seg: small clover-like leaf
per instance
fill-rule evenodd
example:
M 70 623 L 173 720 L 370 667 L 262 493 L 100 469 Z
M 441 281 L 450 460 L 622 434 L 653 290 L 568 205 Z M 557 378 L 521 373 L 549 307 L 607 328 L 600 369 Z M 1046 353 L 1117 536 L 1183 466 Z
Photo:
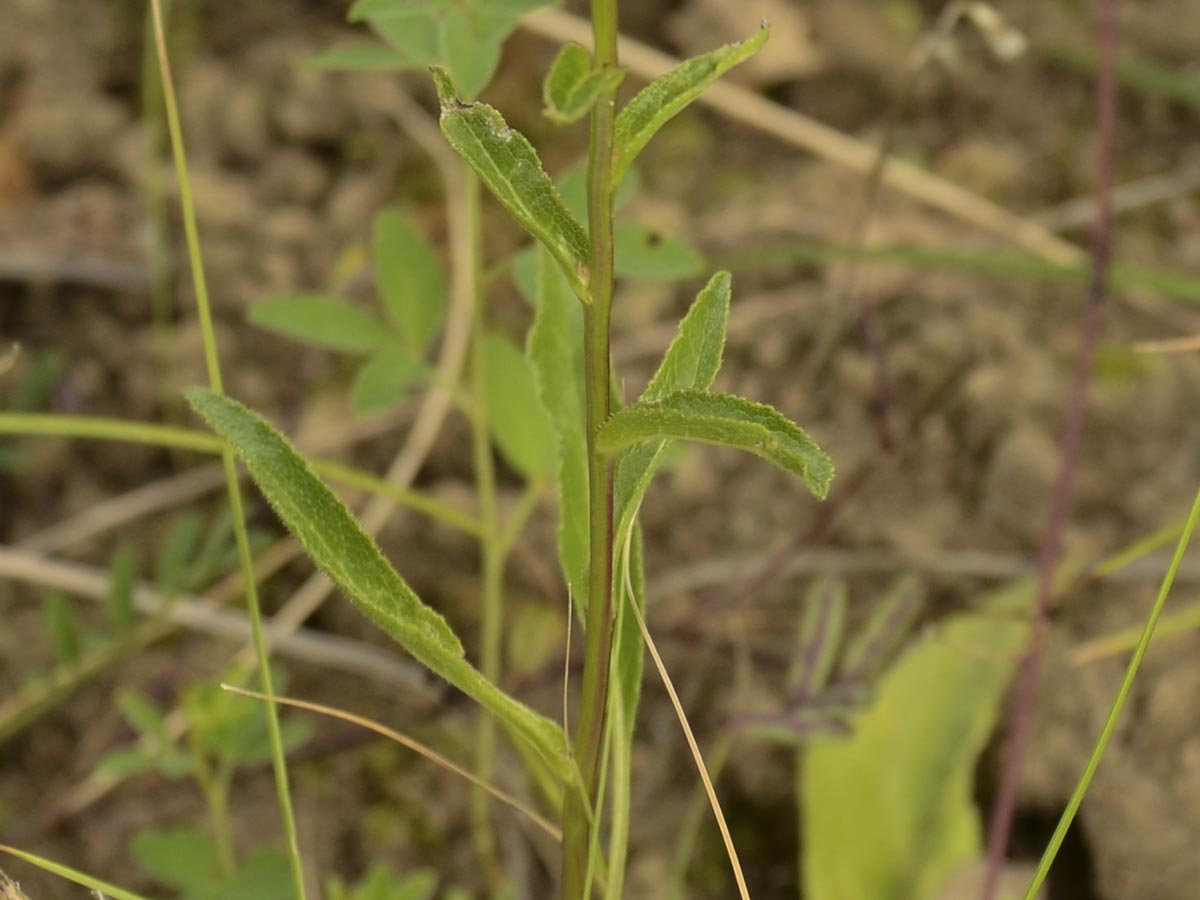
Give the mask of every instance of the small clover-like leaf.
M 344 591 L 357 608 L 423 664 L 498 717 L 514 734 L 522 736 L 565 781 L 572 780 L 563 729 L 502 691 L 466 661 L 461 643 L 442 616 L 423 603 L 384 557 L 341 500 L 332 493 L 282 435 L 257 414 L 233 400 L 204 389 L 194 389 L 187 394 L 192 405 L 238 455 L 280 518 L 305 548 L 312 560 Z
M 634 159 L 663 125 L 698 97 L 711 84 L 725 72 L 756 54 L 766 42 L 770 29 L 764 26 L 756 35 L 742 42 L 726 45 L 706 54 L 687 60 L 652 82 L 635 96 L 616 118 L 613 178 L 613 183 L 619 183 Z
M 555 435 L 552 424 L 543 406 L 537 402 L 536 377 L 531 362 L 515 345 L 500 335 L 487 335 L 484 344 L 485 396 L 490 430 L 501 453 L 509 464 L 526 477 L 552 471 L 555 463 Z
M 256 304 L 250 309 L 249 320 L 255 325 L 318 347 L 358 353 L 371 353 L 391 340 L 383 323 L 374 315 L 366 310 L 339 299 L 318 295 L 298 295 L 277 298 Z
M 563 125 L 573 123 L 587 114 L 601 94 L 616 87 L 624 77 L 625 71 L 619 68 L 597 69 L 588 50 L 576 42 L 568 42 L 560 49 L 543 84 L 544 113 L 550 120 Z
M 373 264 L 379 294 L 389 318 L 403 337 L 413 358 L 419 358 L 441 324 L 445 310 L 446 290 L 444 270 L 437 251 L 412 225 L 404 215 L 395 210 L 385 210 L 376 217 L 373 230 L 372 246 Z
M 453 148 L 462 156 L 501 203 L 527 231 L 546 247 L 561 267 L 577 296 L 585 298 L 590 249 L 586 230 L 567 208 L 530 142 L 522 135 L 509 127 L 499 112 L 486 104 L 464 102 L 458 98 L 451 80 L 444 70 L 433 68 L 433 73 L 442 107 L 441 128 Z
M 734 396 L 693 391 L 683 391 L 652 402 L 643 402 L 614 414 L 600 429 L 597 440 L 600 451 L 610 455 L 643 442 L 667 439 L 686 439 L 741 449 L 759 456 L 803 479 L 812 493 L 822 499 L 826 496 L 834 471 L 829 458 L 802 429 L 771 407 Z

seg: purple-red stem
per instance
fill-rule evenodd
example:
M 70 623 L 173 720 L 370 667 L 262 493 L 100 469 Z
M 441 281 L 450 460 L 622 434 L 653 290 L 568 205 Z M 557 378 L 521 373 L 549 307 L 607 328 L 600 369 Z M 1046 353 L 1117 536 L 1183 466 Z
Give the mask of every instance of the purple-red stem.
M 1023 758 L 1029 739 L 1037 696 L 1037 682 L 1054 580 L 1061 553 L 1063 534 L 1068 516 L 1075 473 L 1078 467 L 1089 384 L 1107 288 L 1112 241 L 1112 216 L 1111 193 L 1113 179 L 1116 108 L 1116 60 L 1119 31 L 1118 0 L 1099 0 L 1097 33 L 1100 51 L 1096 90 L 1097 126 L 1095 169 L 1096 214 L 1092 235 L 1092 266 L 1087 303 L 1081 326 L 1081 340 L 1064 413 L 1060 459 L 1040 549 L 1038 589 L 1028 643 L 1019 666 L 1011 706 L 1011 724 L 999 777 L 996 801 L 991 816 L 982 900 L 995 900 L 1015 816 Z

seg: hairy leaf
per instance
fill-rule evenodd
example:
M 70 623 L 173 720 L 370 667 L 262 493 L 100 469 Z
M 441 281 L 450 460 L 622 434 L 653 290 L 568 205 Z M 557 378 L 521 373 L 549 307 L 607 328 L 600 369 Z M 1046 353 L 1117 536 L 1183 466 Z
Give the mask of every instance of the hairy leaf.
M 271 425 L 237 402 L 202 388 L 188 391 L 189 402 L 237 453 L 276 512 L 312 558 L 364 613 L 424 665 L 474 699 L 531 743 L 565 780 L 571 774 L 562 730 L 554 723 L 524 706 L 491 683 L 465 660 L 462 645 L 441 616 L 422 603 L 382 555 L 345 506 L 317 477 L 309 465 Z
M 481 103 L 465 103 L 456 96 L 452 82 L 443 70 L 434 68 L 433 72 L 442 106 L 441 127 L 451 145 L 463 157 L 502 204 L 530 234 L 542 242 L 558 263 L 578 296 L 585 298 L 590 249 L 586 230 L 568 210 L 531 144 L 524 136 L 508 127 L 500 113 L 492 107 Z
M 543 84 L 544 113 L 547 117 L 559 124 L 570 124 L 588 114 L 602 92 L 616 87 L 624 77 L 625 71 L 619 68 L 603 70 L 594 68 L 592 57 L 588 50 L 576 42 L 568 42 L 560 49 Z
M 615 414 L 601 429 L 598 436 L 598 445 L 603 453 L 612 454 L 643 442 L 667 439 L 684 439 L 737 448 L 753 453 L 802 478 L 813 494 L 822 499 L 826 496 L 833 473 L 833 463 L 805 432 L 773 408 L 735 396 L 684 390 L 653 402 L 643 402 Z
M 571 297 L 563 278 L 544 250 L 536 252 L 536 279 L 537 309 L 529 340 L 528 352 L 533 365 L 540 399 L 547 412 L 557 436 L 559 521 L 558 541 L 560 559 L 566 581 L 577 603 L 585 608 L 587 602 L 588 522 L 588 488 L 585 411 L 584 363 L 582 351 L 582 309 Z
M 400 212 L 387 209 L 376 217 L 373 232 L 373 263 L 379 294 L 389 317 L 404 338 L 413 358 L 419 358 L 441 324 L 446 302 L 445 274 L 437 252 Z
M 248 319 L 255 325 L 318 347 L 360 353 L 370 353 L 386 345 L 391 339 L 384 325 L 374 314 L 340 299 L 318 295 L 298 295 L 278 298 L 258 303 L 251 307 Z
M 877 900 L 936 900 L 949 873 L 980 855 L 982 830 L 974 799 L 974 772 L 977 759 L 990 735 L 1026 629 L 1023 624 L 978 614 L 955 617 L 906 652 L 883 679 L 875 705 L 852 718 L 849 739 L 820 738 L 808 744 L 798 782 L 802 813 L 804 896 L 813 900 L 839 900 L 850 897 Z
M 516 470 L 526 476 L 553 471 L 555 462 L 555 432 L 545 409 L 537 400 L 536 378 L 532 364 L 516 346 L 500 335 L 490 334 L 485 340 L 486 399 L 489 427 L 499 449 L 507 462 Z
M 770 30 L 764 26 L 756 35 L 742 42 L 726 45 L 708 53 L 688 60 L 657 79 L 640 91 L 618 115 L 615 124 L 615 151 L 613 181 L 618 184 L 634 159 L 663 125 L 693 101 L 711 84 L 725 72 L 756 54 L 766 42 Z

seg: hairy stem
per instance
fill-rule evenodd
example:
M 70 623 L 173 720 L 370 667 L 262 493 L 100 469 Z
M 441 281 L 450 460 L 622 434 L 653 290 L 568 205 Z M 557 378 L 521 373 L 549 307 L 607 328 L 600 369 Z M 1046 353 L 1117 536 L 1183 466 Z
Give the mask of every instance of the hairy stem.
M 585 653 L 579 720 L 574 747 L 588 801 L 599 815 L 598 785 L 607 705 L 614 614 L 612 600 L 613 489 L 611 468 L 596 446 L 596 433 L 611 413 L 610 313 L 613 290 L 613 233 L 612 168 L 616 91 L 615 86 L 601 94 L 592 113 L 588 165 L 588 213 L 591 247 L 588 289 L 592 302 L 585 307 L 585 367 L 589 500 L 589 566 Z M 590 830 L 583 799 L 568 791 L 564 807 L 563 900 L 578 900 L 585 895 Z M 617 0 L 592 0 L 592 16 L 595 66 L 606 69 L 617 66 Z

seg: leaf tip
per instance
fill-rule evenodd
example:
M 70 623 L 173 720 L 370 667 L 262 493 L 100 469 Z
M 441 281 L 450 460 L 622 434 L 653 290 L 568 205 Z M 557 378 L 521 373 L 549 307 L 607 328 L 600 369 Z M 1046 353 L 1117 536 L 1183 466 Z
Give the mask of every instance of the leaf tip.
M 434 81 L 439 100 L 444 110 L 448 108 L 463 106 L 463 101 L 459 98 L 453 81 L 447 70 L 439 66 L 430 66 L 429 69 Z

